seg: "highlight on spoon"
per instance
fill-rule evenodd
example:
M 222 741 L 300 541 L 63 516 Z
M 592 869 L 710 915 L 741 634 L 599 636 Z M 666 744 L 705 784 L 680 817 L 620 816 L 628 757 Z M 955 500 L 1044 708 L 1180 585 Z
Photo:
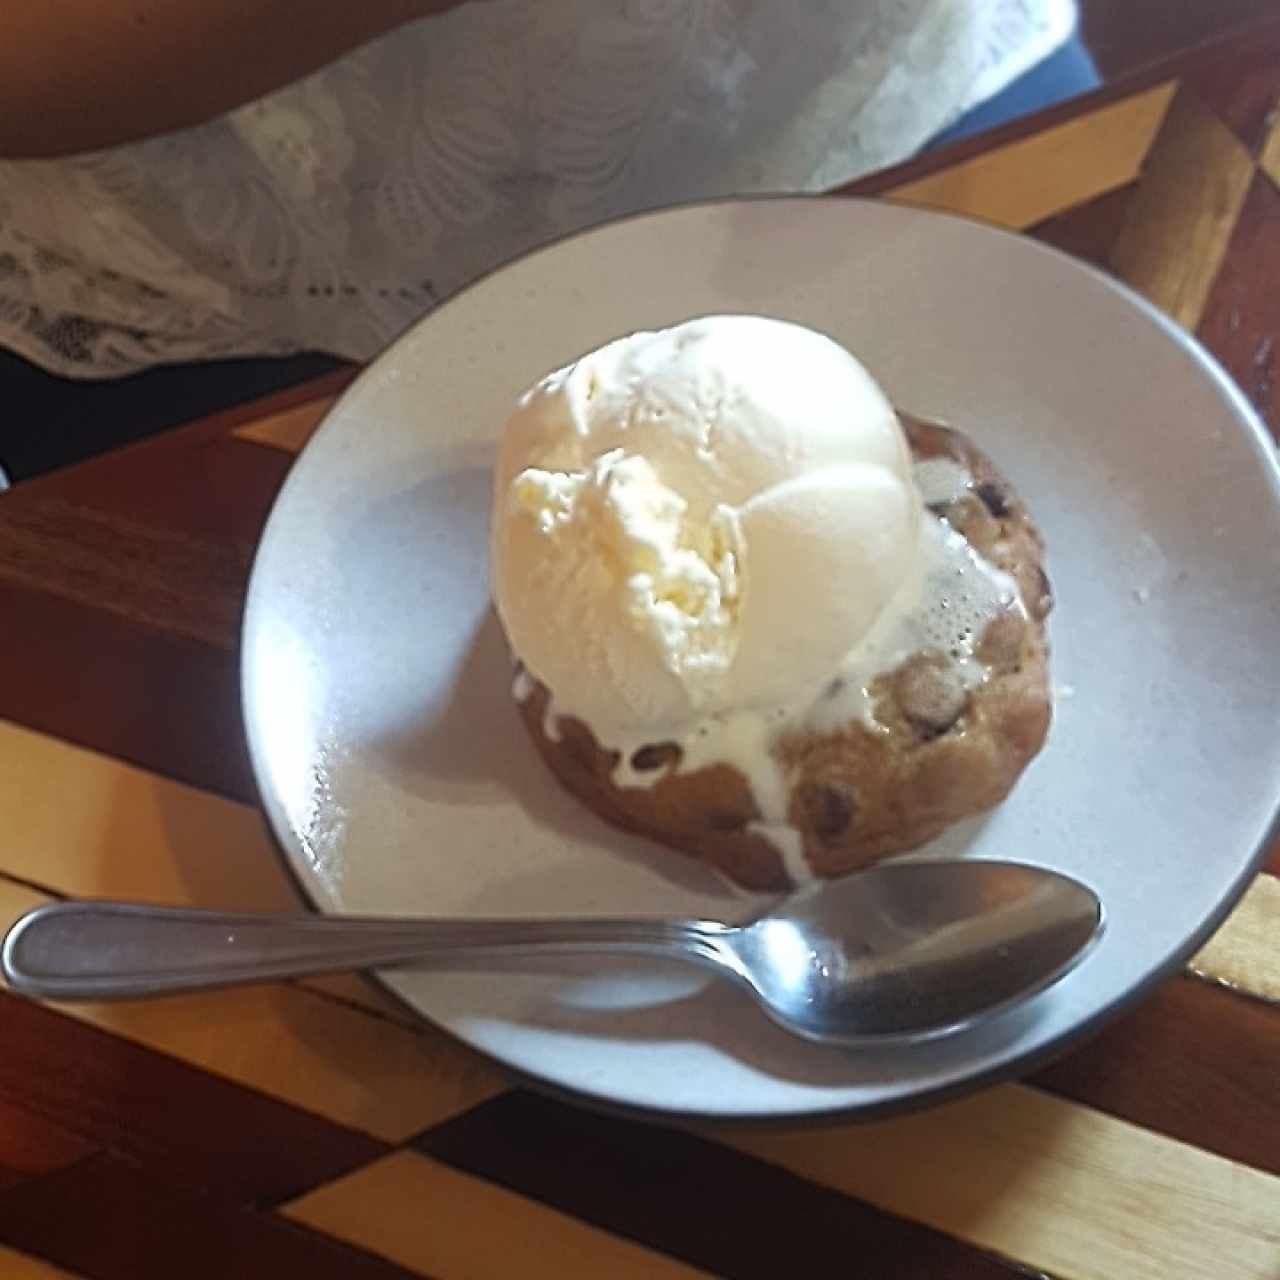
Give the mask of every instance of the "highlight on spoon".
M 1102 904 L 1096 893 L 1071 877 L 1027 864 L 985 860 L 913 861 L 882 864 L 856 876 L 801 892 L 739 934 L 734 944 L 743 961 L 739 976 L 754 986 L 763 1006 L 777 1022 L 804 1038 L 849 1044 L 897 1039 L 930 1039 L 953 1033 L 1021 1003 L 1061 980 L 1091 952 L 1105 928 Z

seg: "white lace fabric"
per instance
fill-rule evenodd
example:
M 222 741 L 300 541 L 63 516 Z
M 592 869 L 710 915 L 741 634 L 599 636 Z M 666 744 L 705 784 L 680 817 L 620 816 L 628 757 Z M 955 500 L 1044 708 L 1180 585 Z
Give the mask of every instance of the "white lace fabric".
M 486 0 L 392 32 L 299 82 L 201 127 L 69 160 L 0 162 L 0 342 L 54 372 L 88 378 L 116 376 L 162 362 L 316 349 L 365 360 L 435 303 L 502 261 L 565 233 L 627 212 L 732 193 L 822 190 L 906 157 L 965 110 L 994 93 L 1066 39 L 1076 19 L 1072 0 Z

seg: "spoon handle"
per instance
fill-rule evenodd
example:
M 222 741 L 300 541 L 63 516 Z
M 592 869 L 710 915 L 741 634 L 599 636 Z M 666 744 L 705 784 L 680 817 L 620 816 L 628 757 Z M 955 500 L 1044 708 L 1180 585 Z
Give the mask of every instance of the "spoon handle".
M 104 1000 L 176 993 L 245 983 L 457 957 L 542 952 L 621 951 L 689 960 L 717 966 L 723 963 L 720 940 L 734 930 L 718 922 L 629 919 L 449 920 L 307 915 L 258 915 L 166 908 L 101 901 L 76 901 L 48 904 L 21 916 L 5 937 L 0 966 L 10 987 L 27 995 L 60 1000 Z

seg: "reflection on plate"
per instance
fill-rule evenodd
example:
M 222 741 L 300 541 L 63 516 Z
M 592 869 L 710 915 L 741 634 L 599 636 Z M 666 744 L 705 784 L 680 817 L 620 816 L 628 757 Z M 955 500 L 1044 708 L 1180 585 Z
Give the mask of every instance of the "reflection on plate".
M 254 572 L 245 629 L 244 692 L 253 758 L 271 821 L 300 884 L 321 910 L 448 915 L 670 914 L 742 919 L 758 904 L 682 857 L 614 831 L 558 790 L 527 740 L 509 696 L 509 658 L 488 602 L 488 459 L 513 397 L 535 377 L 611 337 L 700 314 L 739 311 L 780 315 L 828 332 L 862 359 L 899 406 L 964 428 L 1006 468 L 1044 528 L 1059 606 L 1051 625 L 1055 680 L 1070 688 L 1043 754 L 999 811 L 951 831 L 929 851 L 1015 857 L 1057 867 L 1100 889 L 1111 921 L 1105 940 L 1072 976 L 1022 1009 L 930 1046 L 848 1051 L 796 1041 L 767 1023 L 742 994 L 701 974 L 633 959 L 599 958 L 385 975 L 385 982 L 424 1015 L 525 1073 L 615 1104 L 715 1115 L 779 1115 L 893 1108 L 1016 1071 L 1056 1049 L 1188 956 L 1247 881 L 1272 818 L 1280 766 L 1280 694 L 1270 654 L 1280 623 L 1280 491 L 1272 452 L 1252 414 L 1202 351 L 1133 296 L 1041 245 L 954 218 L 869 202 L 775 199 L 689 207 L 615 223 L 518 260 L 437 310 L 379 359 L 344 396 L 300 458 L 273 512 Z

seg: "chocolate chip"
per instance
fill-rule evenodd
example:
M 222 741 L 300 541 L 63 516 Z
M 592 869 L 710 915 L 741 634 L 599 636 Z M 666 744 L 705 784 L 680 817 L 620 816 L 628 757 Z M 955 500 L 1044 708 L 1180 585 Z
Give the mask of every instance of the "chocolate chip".
M 976 655 L 980 661 L 997 672 L 1012 671 L 1019 662 L 1026 633 L 1026 623 L 1019 613 L 1009 610 L 999 615 L 988 624 L 976 649 Z
M 799 807 L 803 825 L 824 842 L 832 842 L 844 835 L 854 818 L 857 808 L 852 788 L 841 782 L 806 783 L 797 788 L 795 799 Z
M 991 515 L 985 504 L 975 495 L 965 494 L 956 499 L 948 508 L 946 518 L 953 528 L 968 540 L 973 547 L 981 553 L 990 550 L 1000 538 L 1002 530 L 999 521 Z
M 1045 616 L 1052 604 L 1052 591 L 1050 583 L 1042 567 L 1037 567 L 1039 598 L 1037 602 L 1037 616 Z
M 713 830 L 726 832 L 741 830 L 751 819 L 751 814 L 728 811 L 712 811 L 707 815 L 706 822 L 708 827 Z
M 968 696 L 957 670 L 944 655 L 937 653 L 921 653 L 910 659 L 899 668 L 894 677 L 894 691 L 899 708 L 907 719 L 926 740 L 945 732 L 955 724 L 967 704 Z
M 557 724 L 562 749 L 567 758 L 584 771 L 593 772 L 597 763 L 597 748 L 591 735 L 575 721 L 560 717 Z
M 677 763 L 680 757 L 680 747 L 674 742 L 667 742 L 645 745 L 634 752 L 631 757 L 631 766 L 638 772 L 654 771 L 668 764 Z
M 1010 510 L 1005 493 L 998 485 L 990 482 L 984 482 L 976 486 L 976 492 L 990 513 L 997 518 L 1002 518 L 1008 515 Z

